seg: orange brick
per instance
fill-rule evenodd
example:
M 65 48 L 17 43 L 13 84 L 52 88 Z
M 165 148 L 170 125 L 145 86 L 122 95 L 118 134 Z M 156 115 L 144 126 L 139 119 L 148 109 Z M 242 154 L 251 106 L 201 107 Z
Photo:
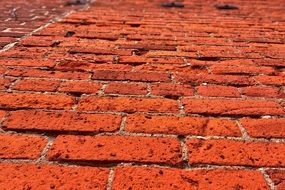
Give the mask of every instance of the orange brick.
M 247 100 L 234 99 L 228 100 L 230 99 L 183 99 L 183 104 L 185 107 L 185 112 L 188 113 L 210 114 L 217 115 L 284 115 L 285 113 L 281 106 L 277 103 L 272 101 L 254 100 L 247 99 Z
M 212 169 L 210 170 L 204 169 L 189 170 L 177 169 L 159 168 L 153 167 L 119 167 L 115 169 L 115 175 L 112 190 L 131 189 L 137 189 L 174 190 L 181 189 L 179 190 L 210 189 L 238 189 L 236 188 L 253 189 L 265 190 L 269 188 L 268 187 L 261 173 L 257 171 L 249 170 L 220 169 Z
M 46 138 L 36 136 L 26 135 L 19 135 L 1 134 L 0 137 L 0 158 L 4 158 L 9 159 L 13 158 L 16 159 L 35 159 L 39 157 L 45 146 L 47 142 Z
M 281 119 L 256 119 L 244 118 L 240 120 L 243 126 L 247 131 L 249 135 L 253 137 L 257 137 L 272 138 L 272 137 L 279 138 L 284 138 L 285 136 L 285 119 L 279 118 Z
M 109 83 L 105 90 L 105 93 L 110 94 L 119 94 L 142 95 L 146 95 L 147 93 L 147 85 L 142 83 Z
M 78 106 L 78 110 L 93 111 L 112 111 L 132 113 L 135 112 L 160 112 L 169 113 L 178 112 L 178 105 L 176 101 L 175 100 L 163 99 L 156 99 L 139 98 L 117 97 L 102 97 L 91 96 L 87 97 L 82 97 L 80 101 Z
M 67 72 L 55 71 L 43 70 L 31 68 L 12 68 L 8 70 L 7 74 L 8 76 L 21 77 L 29 77 L 46 78 L 50 78 L 65 79 L 84 80 L 89 79 L 90 75 L 89 73 L 77 72 Z
M 103 85 L 99 83 L 89 82 L 77 82 L 69 81 L 61 84 L 59 90 L 57 91 L 64 92 L 79 93 L 83 93 L 88 94 L 97 93 L 100 89 L 102 86 Z
M 241 93 L 246 96 L 257 97 L 279 97 L 280 95 L 279 91 L 281 90 L 279 88 L 269 87 L 255 86 L 251 86 L 249 87 L 245 87 L 241 88 Z
M 235 122 L 230 120 L 224 119 L 212 119 L 196 117 L 187 117 L 165 116 L 160 116 L 140 115 L 134 114 L 128 116 L 127 119 L 125 130 L 130 132 L 141 133 L 158 133 L 182 135 L 191 135 L 214 136 L 241 136 L 240 131 L 238 127 Z
M 51 131 L 55 131 L 62 132 L 66 131 L 83 132 L 113 132 L 119 129 L 121 121 L 121 116 L 119 116 L 108 114 L 88 114 L 69 112 L 56 112 L 34 111 L 17 111 L 15 112 L 11 112 L 9 117 L 3 124 L 3 128 L 14 130 L 28 130 Z
M 199 95 L 203 96 L 216 97 L 240 97 L 240 93 L 239 93 L 237 88 L 235 87 L 226 86 L 214 85 L 211 85 L 207 86 L 200 86 L 196 87 L 196 89 Z
M 68 96 L 62 95 L 57 95 L 37 94 L 24 93 L 22 94 L 16 93 L 10 94 L 12 93 L 0 93 L 0 108 L 9 109 L 31 108 L 36 108 L 57 109 L 71 109 L 71 108 L 75 102 L 73 98 Z
M 153 95 L 170 96 L 192 96 L 193 94 L 193 89 L 191 85 L 182 85 L 178 84 L 164 83 L 158 83 L 160 84 L 155 84 L 151 85 L 151 92 Z
M 0 78 L 0 90 L 4 90 L 6 89 L 11 85 L 9 84 L 13 81 L 10 79 L 4 78 Z
M 285 167 L 285 154 L 283 154 L 285 150 L 285 143 L 263 142 L 245 142 L 220 139 L 222 140 L 211 140 L 195 139 L 191 139 L 187 141 L 189 153 L 189 164 L 204 164 L 227 165 L 241 165 L 259 167 L 266 166 L 271 167 Z
M 34 67 L 51 67 L 55 66 L 55 62 L 48 60 L 44 60 L 38 59 L 40 60 L 28 59 L 0 59 L 0 65 L 11 66 L 17 66 Z
M 178 165 L 182 163 L 180 145 L 179 141 L 173 138 L 159 138 L 145 137 L 117 136 L 72 136 L 60 136 L 56 138 L 55 142 L 48 155 L 49 160 L 84 161 L 111 162 L 130 162 L 153 163 L 165 164 L 174 165 Z
M 275 169 L 277 170 L 270 170 L 267 172 L 275 185 L 275 188 L 279 190 L 281 190 L 285 189 L 285 174 L 284 170 L 279 170 Z
M 271 75 L 275 73 L 275 71 L 272 67 L 260 66 L 252 66 L 246 65 L 248 66 L 242 65 L 244 66 L 238 65 L 230 65 L 226 66 L 222 65 L 213 65 L 211 68 L 212 73 L 217 74 L 244 74 L 255 75 L 262 74 Z
M 13 86 L 12 85 L 12 89 L 26 91 L 43 91 L 41 92 L 48 91 L 56 91 L 57 87 L 58 87 L 60 82 L 59 81 L 47 80 L 28 79 L 27 79 L 23 79 L 19 81 Z
M 124 80 L 129 81 L 127 80 L 133 81 L 152 82 L 166 81 L 170 81 L 170 76 L 168 73 L 154 72 L 142 72 L 136 71 L 138 72 L 128 71 L 121 71 L 103 70 L 97 70 L 99 71 L 95 71 L 94 76 L 93 74 L 92 79 L 101 80 Z
M 18 164 L 2 163 L 0 166 L 0 186 L 5 189 L 74 189 L 83 190 L 87 189 L 102 190 L 106 189 L 109 170 L 104 168 L 88 167 L 61 166 L 57 165 L 37 164 Z
M 7 112 L 0 110 L 0 120 L 5 116 Z
M 255 79 L 256 80 L 260 83 L 264 85 L 281 85 L 279 86 L 285 85 L 285 77 L 279 76 L 256 76 Z

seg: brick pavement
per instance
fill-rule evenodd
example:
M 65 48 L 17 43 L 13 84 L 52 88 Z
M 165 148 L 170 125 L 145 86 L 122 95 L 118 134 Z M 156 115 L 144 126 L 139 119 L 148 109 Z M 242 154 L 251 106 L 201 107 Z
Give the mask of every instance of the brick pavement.
M 234 0 L 233 5 L 223 6 L 215 1 L 182 1 L 177 4 L 168 3 L 161 6 L 162 1 L 132 0 L 117 1 L 105 0 L 98 0 L 85 10 L 77 11 L 23 39 L 11 49 L 0 53 L 0 143 L 0 186 L 4 189 L 79 189 L 136 190 L 153 189 L 157 190 L 196 189 L 253 189 L 285 190 L 285 50 L 284 0 L 266 1 L 256 0 L 248 2 Z M 234 4 L 238 9 L 229 10 Z

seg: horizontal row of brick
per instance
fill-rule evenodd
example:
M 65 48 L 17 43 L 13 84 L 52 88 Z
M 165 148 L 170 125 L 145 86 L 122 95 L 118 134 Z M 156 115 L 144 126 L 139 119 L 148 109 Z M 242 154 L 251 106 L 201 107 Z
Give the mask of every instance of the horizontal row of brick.
M 67 110 L 71 110 L 76 104 L 79 111 L 122 112 L 130 113 L 139 112 L 173 113 L 180 113 L 180 109 L 177 101 L 172 99 L 152 98 L 126 97 L 96 96 L 82 96 L 77 106 L 77 99 L 71 96 L 55 94 L 53 95 L 49 94 L 17 93 L 0 93 L 0 108 L 5 109 L 18 109 L 29 108 Z M 278 115 L 282 116 L 285 112 L 282 104 L 275 101 L 267 100 L 245 99 L 220 99 L 222 98 L 207 99 L 183 98 L 181 101 L 184 108 L 185 113 L 194 114 L 220 115 L 251 116 L 274 115 Z
M 113 180 L 111 184 L 108 183 L 110 171 L 109 168 L 81 166 L 67 166 L 40 164 L 18 164 L 0 163 L 0 185 L 5 188 L 18 189 L 18 188 L 45 189 L 89 189 L 102 190 L 112 186 L 113 190 L 132 189 L 139 189 L 174 190 L 179 189 L 183 190 L 200 189 L 255 189 L 264 190 L 269 188 L 261 172 L 256 170 L 220 169 L 201 169 L 189 170 L 173 169 L 154 167 L 137 167 L 125 166 L 115 168 L 113 174 Z M 285 172 L 281 170 L 268 170 L 267 172 L 272 179 L 276 186 L 280 190 L 285 188 L 285 184 L 282 180 L 285 176 Z
M 124 124 L 124 131 L 132 133 L 161 134 L 170 134 L 188 136 L 188 135 L 207 136 L 240 137 L 242 137 L 237 121 L 246 129 L 249 136 L 257 138 L 285 138 L 285 118 L 265 119 L 261 119 L 243 118 L 238 120 L 234 120 L 223 118 L 216 118 L 196 117 L 186 116 L 182 117 L 176 116 L 147 115 L 139 114 L 130 114 L 126 116 L 110 114 L 93 114 L 89 113 L 63 112 L 25 110 L 27 111 L 14 111 L 10 112 L 0 111 L 0 119 L 6 117 L 2 124 L 2 129 L 20 131 L 24 130 L 33 131 L 51 132 L 62 133 L 73 132 L 84 133 L 119 132 L 123 120 Z M 126 119 L 122 120 L 124 116 Z
M 64 92 L 82 94 L 98 94 L 99 92 L 107 94 L 136 95 L 147 95 L 149 91 L 151 95 L 160 96 L 194 96 L 195 92 L 200 96 L 215 97 L 235 97 L 237 98 L 243 96 L 256 97 L 279 98 L 285 98 L 285 89 L 274 87 L 264 86 L 260 85 L 244 87 L 237 88 L 232 86 L 212 85 L 198 86 L 194 87 L 191 85 L 184 84 L 162 83 L 149 84 L 136 82 L 130 82 L 126 83 L 120 82 L 108 82 L 104 81 L 104 83 L 97 82 L 81 81 L 66 81 L 62 82 L 58 80 L 36 79 L 21 79 L 15 82 L 15 79 L 11 78 L 0 78 L 0 90 L 5 90 L 9 88 L 12 90 L 28 91 L 47 92 Z M 104 84 L 107 85 L 101 92 L 101 90 Z M 11 86 L 12 82 L 14 84 Z
M 160 164 L 181 167 L 183 163 L 181 143 L 178 139 L 171 137 L 154 137 L 132 136 L 117 136 L 119 135 L 103 136 L 59 135 L 55 140 L 47 155 L 47 159 L 53 161 L 62 161 L 66 162 L 70 161 L 104 163 L 119 163 L 124 162 L 147 163 Z M 188 151 L 189 165 L 205 164 L 239 166 L 268 167 L 285 167 L 285 154 L 284 156 L 285 147 L 285 143 L 240 141 L 225 139 L 207 139 L 191 138 L 185 141 Z M 0 157 L 7 159 L 38 159 L 47 143 L 46 137 L 27 135 L 17 135 L 1 134 L 1 140 Z

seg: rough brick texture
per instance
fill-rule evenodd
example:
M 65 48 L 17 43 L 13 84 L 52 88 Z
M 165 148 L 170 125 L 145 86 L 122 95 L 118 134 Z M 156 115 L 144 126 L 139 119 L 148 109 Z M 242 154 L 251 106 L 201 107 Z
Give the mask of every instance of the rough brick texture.
M 272 189 L 284 189 L 285 145 L 285 75 L 284 0 L 254 0 L 249 3 L 239 0 L 226 1 L 200 0 L 169 1 L 131 0 L 56 0 L 52 1 L 42 0 L 0 1 L 0 167 L 0 189 L 111 189 L 115 190 L 176 189 Z

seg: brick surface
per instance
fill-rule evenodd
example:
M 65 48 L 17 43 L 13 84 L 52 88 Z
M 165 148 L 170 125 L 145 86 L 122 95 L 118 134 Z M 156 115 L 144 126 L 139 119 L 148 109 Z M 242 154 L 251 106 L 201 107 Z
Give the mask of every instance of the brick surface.
M 273 137 L 280 138 L 284 138 L 285 136 L 285 119 L 282 118 L 278 119 L 256 119 L 244 118 L 240 120 L 240 121 L 243 126 L 247 131 L 250 136 L 255 137 L 260 137 L 269 138 Z
M 217 169 L 209 170 L 204 169 L 190 170 L 171 169 L 161 168 L 132 167 L 120 167 L 115 170 L 115 174 L 113 188 L 114 190 L 127 189 L 149 189 L 162 190 L 166 189 L 173 190 L 180 189 L 182 190 L 207 189 L 269 189 L 265 182 L 262 175 L 258 171 Z
M 93 167 L 73 167 L 52 165 L 42 164 L 14 164 L 2 163 L 0 166 L 1 170 L 0 171 L 1 176 L 0 183 L 1 187 L 6 190 L 11 189 L 73 189 L 71 188 L 80 189 L 90 189 L 101 190 L 106 189 L 107 180 L 108 176 L 108 169 L 99 168 Z
M 282 107 L 282 106 L 277 103 L 272 101 L 253 100 L 247 99 L 249 100 L 231 99 L 233 100 L 223 99 L 184 99 L 182 102 L 185 107 L 185 112 L 188 113 L 195 113 L 219 115 L 284 115 L 285 113 Z
M 285 156 L 283 153 L 285 150 L 285 144 L 283 143 L 252 142 L 241 142 L 229 140 L 208 140 L 196 139 L 192 139 L 187 142 L 189 153 L 189 164 L 210 164 L 233 165 L 239 165 L 256 166 L 254 167 L 263 166 L 268 166 L 283 167 L 285 164 Z
M 27 135 L 9 135 L 1 134 L 0 137 L 0 158 L 4 158 L 8 159 L 12 158 L 23 159 L 34 159 L 38 158 L 46 145 L 47 141 L 48 140 L 42 137 Z
M 99 136 L 95 137 L 87 136 L 58 136 L 48 156 L 50 160 L 59 160 L 82 161 L 112 162 L 119 162 L 123 161 L 128 162 L 156 163 L 160 164 L 179 165 L 182 161 L 181 157 L 180 142 L 173 138 L 162 138 L 140 137 L 109 136 Z
M 246 3 L 239 0 L 224 2 L 190 0 L 170 2 L 165 1 L 133 0 L 116 1 L 108 0 L 53 0 L 0 1 L 0 133 L 12 142 L 5 141 L 5 154 L 12 156 L 0 160 L 0 164 L 23 163 L 30 162 L 29 166 L 21 169 L 28 172 L 24 175 L 14 172 L 18 175 L 1 180 L 8 184 L 14 181 L 10 189 L 195 189 L 283 189 L 284 152 L 285 76 L 284 0 L 257 0 Z M 14 153 L 17 148 L 19 156 L 32 153 L 34 157 L 27 160 L 19 159 Z M 31 138 L 44 139 L 44 148 L 38 147 Z M 105 168 L 102 176 L 94 176 L 102 169 L 98 166 Z M 33 168 L 40 166 L 48 168 L 41 171 Z M 26 140 L 16 140 L 23 137 L 30 137 Z M 21 148 L 20 144 L 29 144 Z M 12 144 L 19 141 L 16 147 Z
M 237 125 L 234 121 L 229 120 L 225 119 L 212 119 L 196 117 L 184 117 L 166 116 L 132 115 L 128 115 L 125 129 L 130 132 L 149 133 L 162 133 L 167 134 L 190 135 L 215 136 L 239 136 L 241 135 Z
M 118 130 L 120 126 L 121 121 L 121 117 L 119 116 L 108 114 L 88 114 L 69 112 L 56 112 L 34 111 L 17 111 L 15 112 L 11 112 L 7 120 L 3 123 L 3 127 L 8 129 L 17 130 L 28 130 L 51 131 L 56 131 L 61 132 L 65 131 L 84 132 L 110 132 Z
M 134 112 L 164 112 L 168 113 L 175 112 L 173 113 L 178 112 L 178 105 L 176 101 L 172 100 L 153 98 L 154 99 L 140 98 L 117 97 L 102 97 L 90 96 L 88 97 L 82 97 L 80 101 L 78 106 L 78 110 L 101 111 L 115 111 L 131 113 Z
M 37 108 L 58 109 L 71 109 L 74 103 L 74 99 L 71 97 L 63 95 L 57 95 L 37 94 L 31 94 L 27 93 L 23 94 L 11 93 L 1 93 L 0 96 L 0 107 L 3 109 L 11 109 L 32 108 Z

